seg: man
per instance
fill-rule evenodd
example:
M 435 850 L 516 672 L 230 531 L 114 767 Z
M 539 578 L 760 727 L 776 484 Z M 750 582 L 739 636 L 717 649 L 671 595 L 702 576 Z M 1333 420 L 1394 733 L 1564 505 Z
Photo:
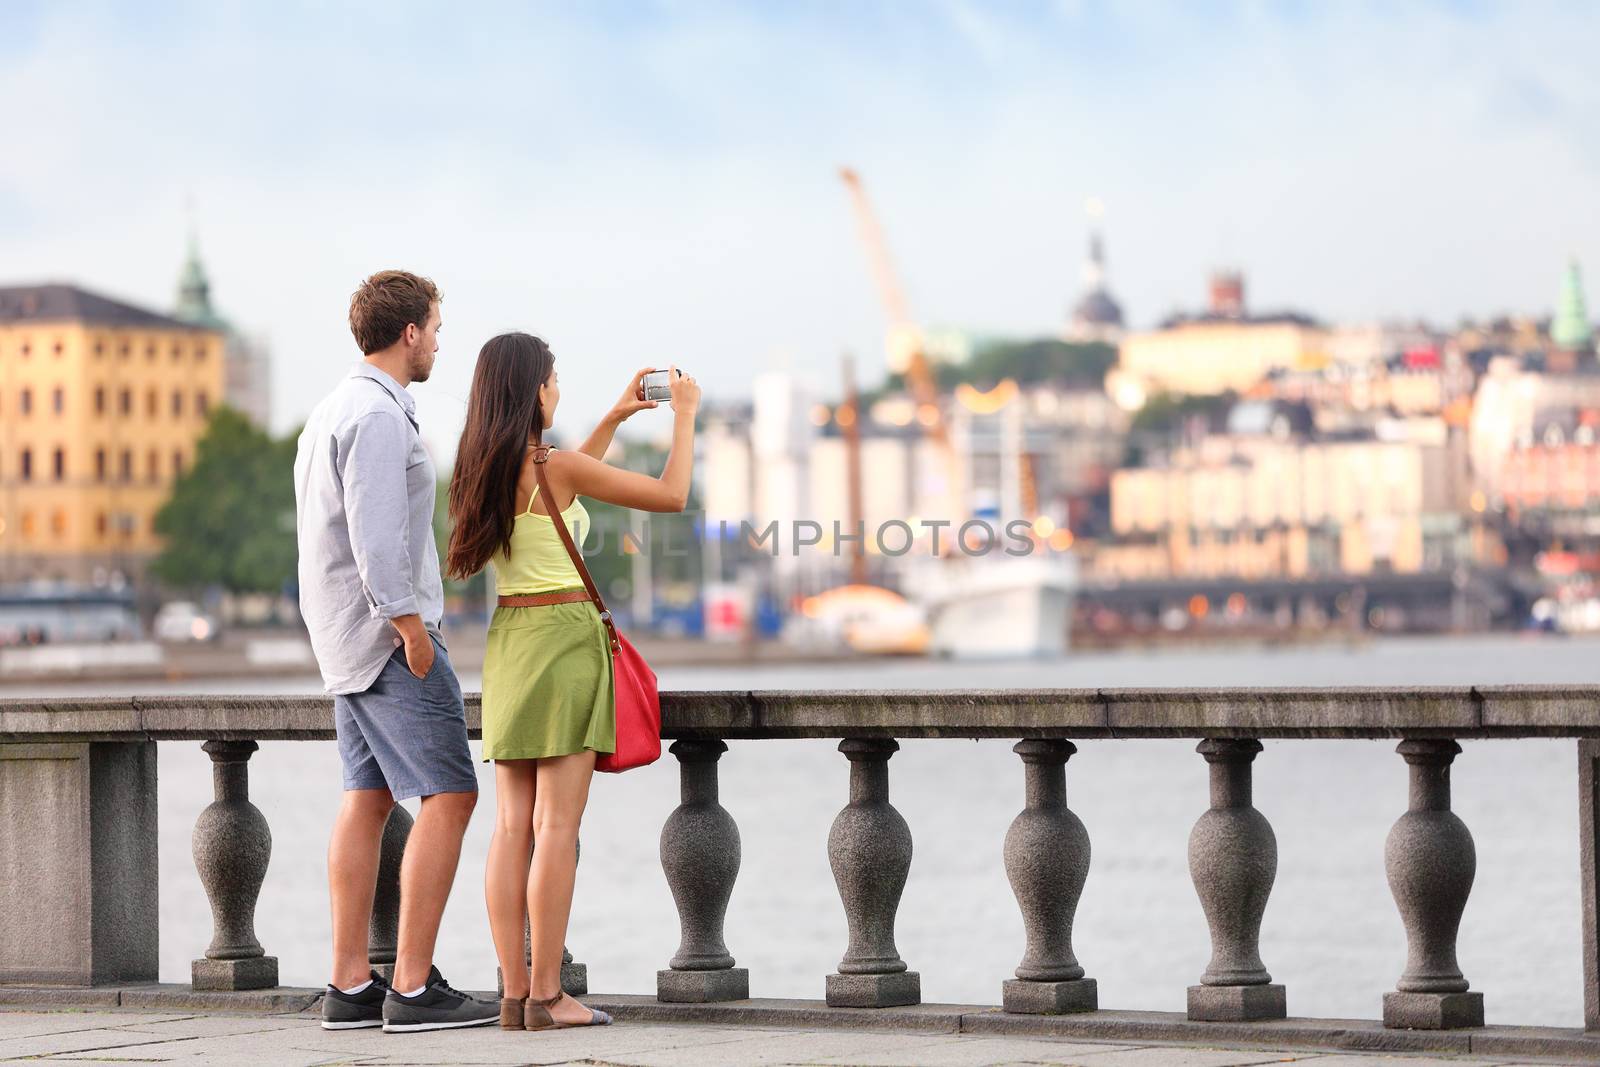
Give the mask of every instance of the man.
M 387 1033 L 494 1024 L 499 1009 L 453 990 L 431 963 L 438 929 L 477 792 L 460 690 L 439 632 L 443 611 L 442 583 L 432 527 L 436 471 L 420 439 L 409 384 L 428 380 L 438 348 L 440 295 L 431 280 L 401 271 L 383 271 L 366 280 L 351 298 L 348 322 L 365 359 L 312 412 L 298 441 L 295 476 L 301 610 L 334 712 L 345 793 L 332 833 L 328 858 L 333 934 L 333 974 L 323 1001 L 323 1028 L 345 1029 L 382 1026 Z M 368 937 L 384 826 L 396 801 L 422 797 L 401 867 L 399 934 L 392 989 L 369 964 Z

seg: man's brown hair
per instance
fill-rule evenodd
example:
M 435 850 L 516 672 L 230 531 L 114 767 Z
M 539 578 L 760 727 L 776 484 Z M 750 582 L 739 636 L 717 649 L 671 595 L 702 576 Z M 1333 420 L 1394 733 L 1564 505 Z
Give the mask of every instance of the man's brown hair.
M 351 297 L 349 315 L 351 331 L 363 354 L 369 355 L 389 347 L 399 340 L 408 324 L 415 323 L 420 329 L 426 325 L 432 304 L 442 299 L 432 280 L 405 271 L 385 270 L 368 277 Z

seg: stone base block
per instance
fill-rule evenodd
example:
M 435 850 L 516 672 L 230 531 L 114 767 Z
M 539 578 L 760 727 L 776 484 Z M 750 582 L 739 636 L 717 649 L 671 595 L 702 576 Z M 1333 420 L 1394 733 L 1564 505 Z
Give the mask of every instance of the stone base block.
M 1476 992 L 1448 993 L 1411 993 L 1394 991 L 1385 994 L 1383 1000 L 1383 1024 L 1386 1028 L 1399 1029 L 1440 1030 L 1484 1026 L 1483 994 Z
M 1220 1022 L 1239 1022 L 1269 1019 L 1281 1019 L 1286 1017 L 1286 998 L 1285 987 L 1279 983 L 1241 986 L 1192 986 L 1188 988 L 1187 1018 L 1193 1021 Z
M 278 960 L 274 957 L 262 956 L 250 958 L 230 960 L 197 959 L 192 962 L 192 989 L 199 991 L 237 991 L 275 988 L 278 984 Z
M 0 870 L 8 873 L 0 881 L 0 984 L 84 986 L 157 980 L 159 967 L 156 791 L 156 742 L 0 744 Z M 131 725 L 116 721 L 128 713 L 108 706 L 104 710 L 18 711 L 19 722 L 30 716 L 73 719 L 88 733 L 128 731 Z
M 393 962 L 387 963 L 376 963 L 372 964 L 372 970 L 376 971 L 386 982 L 392 985 L 395 967 Z
M 706 1003 L 749 999 L 748 969 L 735 967 L 701 971 L 664 969 L 657 972 L 657 1000 L 666 1003 Z
M 829 974 L 825 982 L 825 1000 L 829 1007 L 893 1007 L 919 1004 L 921 1000 L 920 977 L 919 972 L 906 971 L 884 974 Z
M 561 968 L 561 986 L 564 992 L 571 996 L 582 996 L 588 993 L 586 964 L 574 962 L 565 962 Z M 496 989 L 497 995 L 503 995 L 504 991 L 503 971 L 497 967 L 497 982 Z M 391 973 L 386 975 L 386 980 L 392 979 L 392 964 L 389 969 Z
M 1066 981 L 1043 981 L 1012 979 L 1003 982 L 1003 1010 L 1015 1014 L 1065 1014 L 1098 1010 L 1097 980 L 1084 978 Z

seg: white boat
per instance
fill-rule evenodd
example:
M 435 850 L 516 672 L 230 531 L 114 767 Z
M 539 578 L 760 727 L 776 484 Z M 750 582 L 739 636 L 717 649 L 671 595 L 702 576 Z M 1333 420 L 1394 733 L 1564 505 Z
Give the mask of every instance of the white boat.
M 1074 594 L 1078 583 L 1076 560 L 1068 552 L 1026 557 L 960 556 L 925 560 L 918 568 L 913 587 L 928 616 L 930 654 L 953 658 L 1058 658 L 1067 652 Z

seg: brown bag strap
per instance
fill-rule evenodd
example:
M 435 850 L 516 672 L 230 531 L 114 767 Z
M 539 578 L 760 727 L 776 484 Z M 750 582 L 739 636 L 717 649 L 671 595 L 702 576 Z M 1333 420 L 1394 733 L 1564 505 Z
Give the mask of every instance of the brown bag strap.
M 559 510 L 555 508 L 554 497 L 547 480 L 544 465 L 553 446 L 532 446 L 536 477 L 540 490 L 545 494 L 547 510 L 589 596 L 594 603 L 608 632 L 612 653 L 620 653 L 619 639 L 611 615 L 594 583 Z

